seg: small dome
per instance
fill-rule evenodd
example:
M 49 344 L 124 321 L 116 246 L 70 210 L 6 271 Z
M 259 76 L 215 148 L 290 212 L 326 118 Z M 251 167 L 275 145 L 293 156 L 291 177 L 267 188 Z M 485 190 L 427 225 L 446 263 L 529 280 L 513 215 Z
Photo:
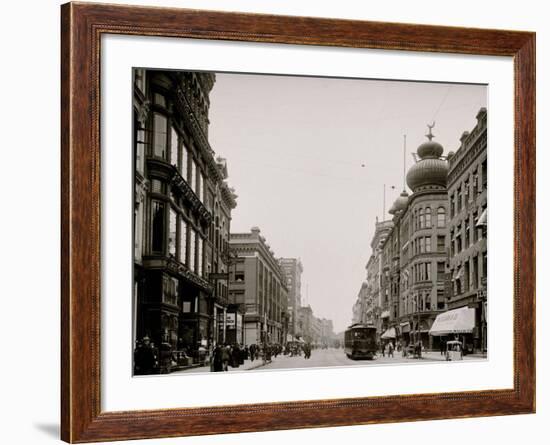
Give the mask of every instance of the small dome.
M 440 158 L 444 150 L 442 145 L 435 141 L 430 140 L 425 142 L 418 147 L 417 152 L 420 158 Z
M 418 162 L 409 169 L 406 179 L 409 188 L 415 191 L 420 187 L 428 185 L 434 185 L 446 187 L 447 183 L 448 165 L 447 160 L 428 158 Z
M 408 203 L 408 193 L 404 190 L 403 190 L 400 195 L 395 201 L 392 207 L 393 208 L 395 212 L 400 212 L 404 210 L 407 207 Z

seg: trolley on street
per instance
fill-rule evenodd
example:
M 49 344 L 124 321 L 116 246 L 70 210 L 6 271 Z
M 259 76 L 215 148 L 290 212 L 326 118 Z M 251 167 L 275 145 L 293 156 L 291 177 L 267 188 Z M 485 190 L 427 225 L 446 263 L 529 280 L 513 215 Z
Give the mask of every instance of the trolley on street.
M 348 358 L 355 359 L 362 358 L 373 359 L 376 353 L 377 348 L 376 333 L 376 329 L 374 326 L 362 324 L 352 324 L 345 332 L 345 353 Z

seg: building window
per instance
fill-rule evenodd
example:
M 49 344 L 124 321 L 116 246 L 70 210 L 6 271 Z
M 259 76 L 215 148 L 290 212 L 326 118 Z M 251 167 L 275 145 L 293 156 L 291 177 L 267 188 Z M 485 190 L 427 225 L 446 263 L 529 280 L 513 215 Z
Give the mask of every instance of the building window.
M 469 259 L 465 262 L 464 269 L 464 291 L 467 292 L 470 290 L 470 263 Z
M 163 276 L 163 302 L 172 305 L 177 306 L 178 292 L 177 290 L 178 286 L 178 281 L 176 278 L 165 276 Z
M 163 182 L 158 179 L 153 178 L 152 180 L 151 178 L 151 192 L 156 193 L 163 193 Z
M 478 214 L 477 211 L 473 213 L 473 221 L 474 225 L 473 234 L 473 241 L 474 243 L 478 241 L 479 237 L 479 230 L 476 226 L 478 218 Z
M 443 235 L 438 235 L 437 238 L 437 251 L 440 252 L 445 252 L 445 236 Z
M 431 228 L 432 226 L 432 212 L 430 207 L 427 207 L 425 210 L 425 227 L 427 228 Z
M 188 266 L 190 270 L 194 272 L 196 268 L 196 234 L 195 230 L 191 227 L 190 232 L 189 247 L 189 251 Z
M 166 106 L 166 101 L 165 96 L 159 93 L 155 93 L 154 96 L 154 102 L 155 104 L 165 108 Z
M 187 182 L 188 176 L 188 165 L 189 153 L 184 143 L 182 143 L 182 145 L 180 153 L 180 166 L 179 166 L 181 175 Z
M 482 164 L 482 188 L 483 190 L 487 189 L 487 160 L 484 160 Z
M 473 257 L 473 273 L 472 280 L 473 288 L 476 289 L 479 287 L 479 262 L 478 257 L 477 255 Z
M 467 248 L 470 244 L 470 227 L 469 220 L 466 224 L 465 231 L 465 248 Z
M 425 240 L 425 252 L 429 253 L 429 252 L 433 251 L 431 249 L 431 237 L 426 237 Z
M 191 158 L 189 174 L 188 183 L 193 191 L 196 193 L 196 179 L 197 169 L 196 164 L 193 158 Z
M 177 168 L 179 168 L 179 146 L 178 141 L 179 139 L 177 131 L 172 127 L 171 126 L 170 145 L 170 160 L 171 164 L 175 166 Z
M 455 197 L 453 193 L 450 198 L 450 215 L 451 219 L 454 217 L 455 213 Z M 439 216 L 439 211 L 438 214 Z
M 473 175 L 473 180 L 472 178 L 473 184 L 473 198 L 474 200 L 477 196 L 479 191 L 479 178 L 477 172 Z
M 176 241 L 177 229 L 177 215 L 176 211 L 172 208 L 170 208 L 169 215 L 169 220 L 168 243 L 168 251 L 169 255 L 175 258 L 176 256 L 176 247 L 177 239 Z
M 450 242 L 451 252 L 451 256 L 454 256 L 455 254 L 455 234 L 454 230 L 451 229 L 450 232 Z
M 470 184 L 469 180 L 466 180 L 464 184 L 465 192 L 465 204 L 466 206 L 469 202 L 470 198 Z
M 204 176 L 201 172 L 200 179 L 200 198 L 204 205 L 206 202 L 206 185 Z
M 460 212 L 462 208 L 462 204 L 463 196 L 462 186 L 461 185 L 458 189 L 457 202 L 457 212 Z
M 419 211 L 419 228 L 421 229 L 425 227 L 424 213 L 424 209 L 422 207 Z
M 167 121 L 166 117 L 159 113 L 154 113 L 154 131 L 153 148 L 153 152 L 154 156 L 166 159 L 167 132 Z
M 145 86 L 146 74 L 146 70 L 142 69 L 136 69 L 134 70 L 135 78 L 135 83 L 139 90 L 144 94 L 145 94 Z
M 188 228 L 186 221 L 180 217 L 179 222 L 179 247 L 178 251 L 179 257 L 179 261 L 184 264 L 188 263 L 187 262 L 187 226 Z
M 203 262 L 204 258 L 203 257 L 203 250 L 204 252 L 203 245 L 204 241 L 203 239 L 199 237 L 198 240 L 197 247 L 197 255 L 198 259 L 197 270 L 198 275 L 201 276 L 203 275 Z
M 164 240 L 164 218 L 164 203 L 157 201 L 152 201 L 152 252 L 163 252 Z
M 437 262 L 437 281 L 444 281 L 445 277 L 445 263 L 443 262 Z

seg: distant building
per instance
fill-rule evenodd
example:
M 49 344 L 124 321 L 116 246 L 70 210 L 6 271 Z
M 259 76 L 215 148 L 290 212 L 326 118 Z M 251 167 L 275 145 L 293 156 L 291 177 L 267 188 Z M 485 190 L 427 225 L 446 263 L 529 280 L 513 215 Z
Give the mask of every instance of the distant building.
M 319 341 L 321 345 L 332 346 L 335 336 L 333 324 L 332 320 L 322 318 L 319 319 L 321 332 L 320 333 L 320 339 Z
M 288 306 L 289 322 L 288 333 L 291 337 L 295 337 L 297 330 L 298 314 L 298 310 L 301 306 L 301 276 L 303 272 L 303 267 L 301 261 L 295 258 L 280 258 L 279 262 L 288 290 Z
M 243 343 L 249 345 L 254 343 L 258 344 L 263 342 L 276 343 L 284 343 L 286 334 L 288 330 L 288 291 L 285 280 L 278 262 L 269 246 L 257 227 L 253 227 L 249 233 L 232 233 L 229 242 L 233 260 L 233 268 L 229 291 L 234 304 L 244 308 L 244 318 L 243 322 L 244 332 Z
M 466 342 L 471 343 L 476 350 L 487 351 L 487 330 L 486 315 L 487 293 L 487 233 L 486 229 L 487 209 L 487 111 L 483 107 L 477 115 L 477 125 L 469 132 L 464 132 L 460 139 L 461 144 L 456 153 L 449 153 L 448 195 L 450 218 L 447 235 L 450 242 L 450 261 L 449 266 L 452 283 L 448 306 L 451 310 L 463 307 L 475 309 L 475 328 L 473 332 L 465 336 Z

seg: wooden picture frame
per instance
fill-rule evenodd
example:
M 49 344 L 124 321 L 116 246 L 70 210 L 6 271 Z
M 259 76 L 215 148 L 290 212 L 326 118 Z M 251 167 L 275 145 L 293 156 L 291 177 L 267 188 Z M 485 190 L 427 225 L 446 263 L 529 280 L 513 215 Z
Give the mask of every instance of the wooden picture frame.
M 61 137 L 62 151 L 61 206 L 61 290 L 61 353 L 61 436 L 67 443 L 274 430 L 420 420 L 533 413 L 535 409 L 535 33 L 524 32 L 267 15 L 95 4 L 68 3 L 62 6 Z M 324 400 L 125 412 L 102 412 L 100 402 L 100 137 L 100 39 L 103 34 L 141 35 L 326 46 L 505 56 L 513 56 L 515 75 L 514 306 L 514 389 Z

